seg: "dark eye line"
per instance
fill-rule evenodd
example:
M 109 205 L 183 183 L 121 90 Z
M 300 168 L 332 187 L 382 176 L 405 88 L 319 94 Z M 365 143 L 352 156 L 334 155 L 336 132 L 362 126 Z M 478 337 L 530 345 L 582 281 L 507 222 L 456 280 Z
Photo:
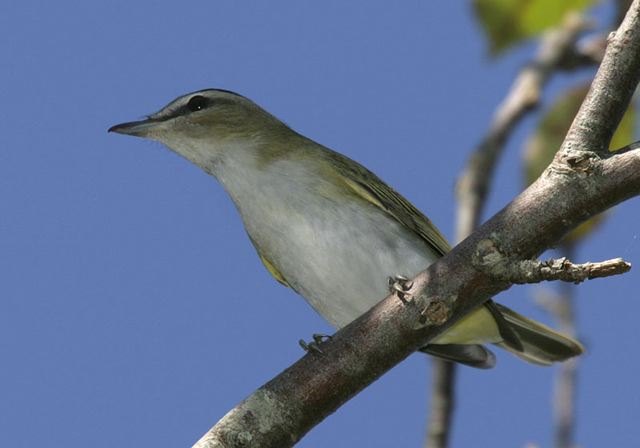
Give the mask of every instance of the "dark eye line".
M 199 95 L 197 95 L 190 98 L 188 102 L 178 110 L 176 115 L 180 115 L 194 113 L 206 109 L 219 106 L 226 105 L 232 105 L 237 103 L 232 100 L 224 98 L 209 98 Z

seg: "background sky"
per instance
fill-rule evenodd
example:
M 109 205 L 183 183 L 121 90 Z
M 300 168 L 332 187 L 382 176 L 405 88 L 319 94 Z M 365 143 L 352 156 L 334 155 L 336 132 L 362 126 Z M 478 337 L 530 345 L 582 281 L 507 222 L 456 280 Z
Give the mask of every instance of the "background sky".
M 536 47 L 530 43 L 495 61 L 487 58 L 487 46 L 467 1 L 438 2 L 410 1 L 391 7 L 389 2 L 196 0 L 189 2 L 74 1 L 5 3 L 0 10 L 0 446 L 16 448 L 46 444 L 53 447 L 188 447 L 240 400 L 303 355 L 297 340 L 333 330 L 291 291 L 272 280 L 254 253 L 231 202 L 215 180 L 158 144 L 106 133 L 108 126 L 153 112 L 181 94 L 207 87 L 231 89 L 248 96 L 304 134 L 365 164 L 430 215 L 448 237 L 453 238 L 454 182 L 515 74 Z M 639 438 L 638 349 L 638 267 L 625 276 L 589 282 L 579 287 L 579 324 L 588 352 L 580 362 L 578 442 L 585 446 L 632 446 Z M 453 446 L 518 447 L 530 442 L 551 445 L 551 388 L 554 369 L 530 366 L 501 351 L 495 370 L 461 369 Z M 416 353 L 316 427 L 300 442 L 299 447 L 421 446 L 430 380 L 428 358 Z M 621 256 L 640 266 L 637 200 L 620 205 L 599 232 L 579 251 L 578 262 Z M 494 214 L 520 190 L 522 141 L 536 121 L 534 115 L 519 128 L 500 167 L 487 213 Z M 530 300 L 535 288 L 514 287 L 497 300 L 538 319 L 550 321 Z M 561 74 L 544 94 L 546 100 L 568 83 L 569 77 Z M 609 11 L 602 7 L 597 16 L 608 19 Z

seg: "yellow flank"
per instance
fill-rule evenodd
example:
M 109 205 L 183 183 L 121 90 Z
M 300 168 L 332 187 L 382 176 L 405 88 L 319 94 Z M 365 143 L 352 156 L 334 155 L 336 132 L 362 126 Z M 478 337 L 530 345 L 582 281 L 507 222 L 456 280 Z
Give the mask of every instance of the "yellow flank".
M 286 281 L 284 278 L 271 262 L 265 257 L 260 253 L 258 251 L 258 254 L 265 267 L 266 267 L 269 272 L 278 282 L 287 287 L 291 287 L 290 286 Z
M 471 313 L 459 321 L 443 334 L 433 340 L 430 344 L 472 344 L 495 343 L 503 341 L 492 313 L 484 306 L 479 309 Z

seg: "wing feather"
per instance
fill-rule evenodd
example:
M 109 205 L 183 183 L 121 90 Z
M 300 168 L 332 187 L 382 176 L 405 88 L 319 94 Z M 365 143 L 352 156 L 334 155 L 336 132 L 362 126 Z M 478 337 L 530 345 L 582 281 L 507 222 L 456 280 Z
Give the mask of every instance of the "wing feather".
M 385 212 L 416 234 L 432 249 L 441 256 L 447 253 L 451 248 L 448 242 L 438 229 L 425 215 L 406 199 L 371 172 L 365 168 L 338 153 L 331 151 L 331 165 L 335 168 L 340 179 L 350 188 L 353 193 L 371 203 Z

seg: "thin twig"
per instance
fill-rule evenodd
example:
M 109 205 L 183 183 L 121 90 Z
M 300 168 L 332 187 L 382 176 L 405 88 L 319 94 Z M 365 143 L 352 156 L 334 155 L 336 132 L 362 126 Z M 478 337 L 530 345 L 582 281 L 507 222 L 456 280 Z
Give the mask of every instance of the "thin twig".
M 425 440 L 425 448 L 443 448 L 448 446 L 452 427 L 452 418 L 455 407 L 455 385 L 457 365 L 454 363 L 440 359 L 433 358 L 432 363 L 432 385 L 429 418 L 427 436 Z
M 575 409 L 578 367 L 579 360 L 576 356 L 559 366 L 559 371 L 556 378 L 554 389 L 555 438 L 556 448 L 571 448 L 575 446 L 574 437 L 576 424 Z M 564 284 L 561 290 L 558 305 L 554 314 L 560 331 L 572 337 L 577 336 L 576 321 L 576 310 L 574 298 L 576 290 L 574 286 L 569 284 Z M 567 243 L 563 252 L 572 257 L 574 250 L 573 245 Z
M 512 284 L 528 284 L 539 283 L 543 281 L 560 281 L 578 284 L 586 280 L 623 274 L 631 270 L 631 265 L 620 258 L 613 259 L 600 262 L 590 262 L 579 264 L 574 264 L 565 257 L 558 259 L 551 259 L 546 261 L 534 260 L 512 260 L 502 254 L 495 246 L 493 241 L 488 240 L 480 242 L 476 259 L 476 265 L 490 273 L 497 278 L 507 281 Z
M 591 37 L 581 42 L 578 42 L 576 46 L 568 52 L 564 58 L 560 62 L 558 68 L 564 70 L 574 70 L 583 67 L 591 67 L 599 65 L 603 59 L 607 44 L 607 34 L 600 34 Z

